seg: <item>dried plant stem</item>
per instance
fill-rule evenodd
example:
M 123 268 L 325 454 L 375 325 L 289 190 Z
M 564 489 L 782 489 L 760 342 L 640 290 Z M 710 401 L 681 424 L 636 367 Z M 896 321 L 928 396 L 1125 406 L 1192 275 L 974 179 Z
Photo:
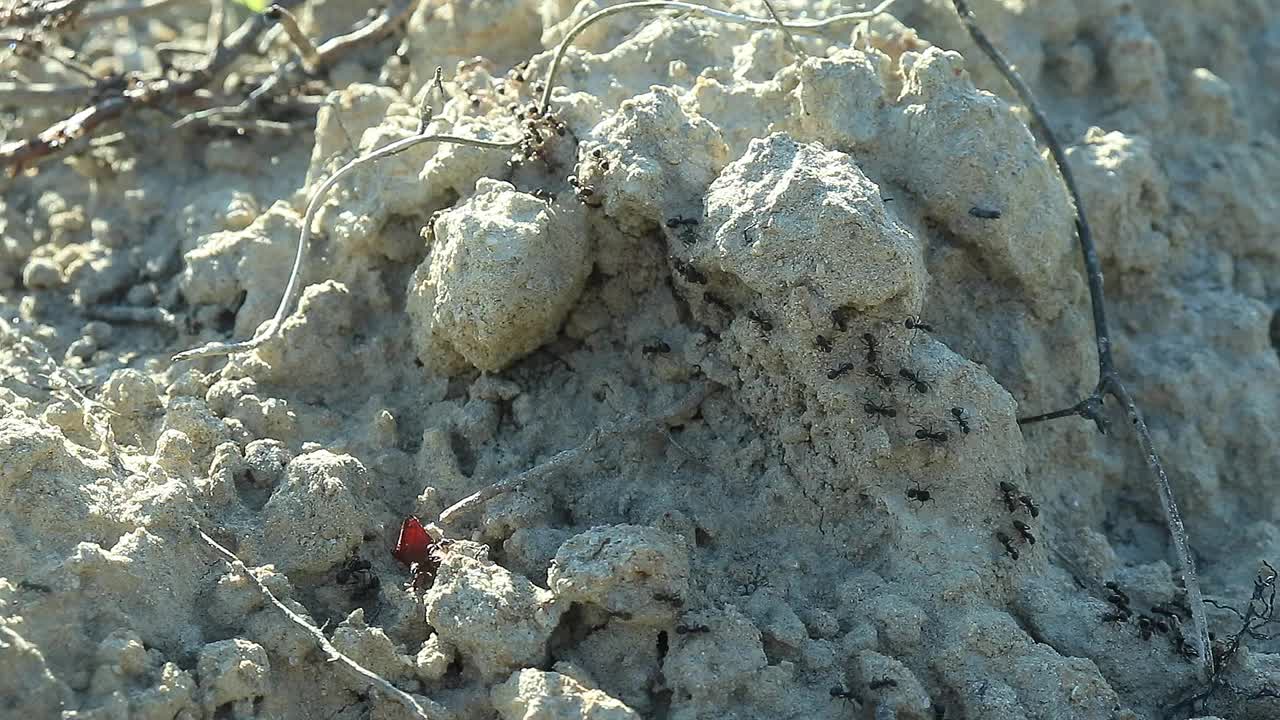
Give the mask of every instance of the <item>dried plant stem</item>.
M 819 32 L 835 24 L 867 20 L 884 13 L 896 0 L 884 0 L 870 10 L 842 14 L 821 20 L 802 20 L 783 22 L 766 2 L 772 17 L 759 17 L 743 15 L 692 3 L 675 0 L 641 0 L 610 6 L 590 15 L 571 28 L 558 45 L 545 81 L 539 108 L 545 113 L 548 109 L 556 75 L 568 48 L 579 34 L 596 22 L 612 15 L 638 10 L 679 10 L 699 14 L 709 18 L 731 23 L 760 27 L 779 26 L 787 36 L 797 54 L 803 55 L 791 35 L 791 31 L 808 32 Z
M 518 490 L 527 485 L 541 482 L 551 475 L 576 465 L 581 462 L 603 442 L 621 436 L 639 434 L 650 428 L 659 427 L 663 428 L 686 421 L 691 416 L 714 389 L 708 382 L 701 382 L 682 399 L 658 414 L 644 416 L 633 414 L 613 423 L 593 429 L 582 443 L 575 447 L 559 452 L 547 461 L 525 471 L 492 484 L 451 505 L 440 514 L 438 522 L 443 526 L 451 523 L 460 516 L 479 507 L 492 498 Z
M 50 126 L 33 138 L 0 144 L 0 166 L 15 172 L 26 164 L 45 158 L 93 135 L 96 130 L 106 123 L 119 118 L 133 110 L 162 104 L 179 97 L 190 95 L 210 83 L 253 46 L 254 42 L 270 23 L 263 15 L 255 15 L 244 22 L 219 45 L 206 65 L 178 80 L 158 79 L 138 83 L 120 93 L 105 98 Z M 280 5 L 296 6 L 302 0 L 281 0 Z
M 250 113 L 269 97 L 282 97 L 312 74 L 332 65 L 357 49 L 379 41 L 390 35 L 410 14 L 418 0 L 395 0 L 386 7 L 370 22 L 348 33 L 330 39 L 316 47 L 311 69 L 307 69 L 300 57 L 283 65 L 254 88 L 242 102 L 234 106 L 220 106 L 192 113 L 175 122 L 173 128 L 180 128 L 195 122 L 210 122 L 219 117 L 229 115 L 241 116 Z
M 302 30 L 295 16 L 285 8 L 277 4 L 274 4 L 264 12 L 272 19 L 281 23 L 285 32 L 298 50 L 302 68 L 308 73 L 313 73 L 320 65 L 320 56 L 315 46 Z
M 1092 308 L 1099 364 L 1099 379 L 1092 393 L 1072 407 L 1018 420 L 1022 425 L 1076 414 L 1094 421 L 1101 432 L 1106 428 L 1102 413 L 1104 396 L 1110 395 L 1120 402 L 1131 423 L 1148 466 L 1152 472 L 1167 524 L 1181 568 L 1196 636 L 1196 648 L 1201 674 L 1210 678 L 1214 672 L 1202 595 L 1186 531 L 1175 501 L 1169 480 L 1153 444 L 1149 430 L 1135 402 L 1122 381 L 1114 363 L 1106 315 L 1102 272 L 1085 207 L 1064 151 L 1030 89 L 999 50 L 993 45 L 982 30 L 965 0 L 952 0 L 962 23 L 975 43 L 991 60 L 1013 88 L 1030 113 L 1055 162 L 1075 205 L 1075 224 L 1085 267 Z
M 312 232 L 315 216 L 323 205 L 329 191 L 345 176 L 362 166 L 396 154 L 418 145 L 430 142 L 450 143 L 490 149 L 511 149 L 519 146 L 520 140 L 490 141 L 444 134 L 416 134 L 392 143 L 346 163 L 320 185 L 312 195 L 303 218 L 300 237 L 289 279 L 276 312 L 267 327 L 250 340 L 234 343 L 215 342 L 177 354 L 172 358 L 173 362 L 251 351 L 272 339 L 278 334 L 300 289 L 301 270 Z
M 370 686 L 398 703 L 422 720 L 433 720 L 449 716 L 445 709 L 427 699 L 426 703 L 430 712 L 413 696 L 397 687 L 381 676 L 367 669 L 337 649 L 319 628 L 281 602 L 263 582 L 231 551 L 197 528 L 197 532 L 202 540 L 221 556 L 232 572 L 242 574 L 251 580 L 268 601 L 279 610 L 291 621 L 312 636 L 331 662 L 339 663 L 370 684 Z
M 794 54 L 801 58 L 807 57 L 807 54 L 801 49 L 790 30 L 780 16 L 772 4 L 771 0 L 762 0 L 767 10 L 777 26 L 782 32 L 789 46 Z

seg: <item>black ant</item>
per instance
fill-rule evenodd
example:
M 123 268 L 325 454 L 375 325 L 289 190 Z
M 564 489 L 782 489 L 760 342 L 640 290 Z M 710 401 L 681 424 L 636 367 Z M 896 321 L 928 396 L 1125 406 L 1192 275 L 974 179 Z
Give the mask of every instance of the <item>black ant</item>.
M 860 697 L 854 691 L 838 686 L 830 688 L 830 694 L 832 698 L 838 698 L 844 701 L 853 703 L 860 705 L 862 701 Z
M 906 318 L 903 325 L 910 330 L 922 330 L 929 333 L 933 333 L 933 327 L 930 325 L 922 321 L 920 317 L 913 315 Z
M 886 677 L 872 682 L 867 686 L 871 690 L 877 690 L 887 688 L 897 687 L 898 684 L 896 680 Z
M 842 332 L 847 331 L 847 312 L 841 308 L 832 311 L 831 315 L 833 327 Z
M 1017 499 L 1016 495 L 1019 491 L 1017 486 L 1012 483 L 1005 481 L 999 481 L 999 487 L 1008 512 L 1012 513 L 1016 511 L 1017 507 Z
M 1032 545 L 1036 544 L 1036 539 L 1030 531 L 1030 526 L 1023 522 L 1018 520 L 1014 520 L 1013 525 L 1023 540 Z
M 865 369 L 865 374 L 872 377 L 876 378 L 885 389 L 891 389 L 893 385 L 893 378 L 883 373 L 877 365 L 868 365 Z
M 928 489 L 924 489 L 920 488 L 918 482 L 914 488 L 910 488 L 906 491 L 906 495 L 909 499 L 920 503 L 920 507 L 923 507 L 925 503 L 933 501 L 931 493 Z
M 945 443 L 948 438 L 948 434 L 944 431 L 933 431 L 932 427 L 917 425 L 917 430 L 914 435 L 918 440 L 927 440 L 938 443 Z
M 675 627 L 675 632 L 678 634 L 696 634 L 709 632 L 710 628 L 704 624 L 680 624 Z
M 677 595 L 659 592 L 653 594 L 653 599 L 662 602 L 668 603 L 678 607 L 683 606 L 684 602 L 683 598 Z
M 970 430 L 967 420 L 964 415 L 964 409 L 957 407 L 953 407 L 950 412 L 953 417 L 960 428 L 963 434 L 969 434 Z
M 825 353 L 830 353 L 833 347 L 831 341 L 822 335 L 818 335 L 815 339 L 814 344 L 818 349 Z
M 827 374 L 828 380 L 834 380 L 842 376 L 852 370 L 855 366 L 851 363 L 842 363 L 839 367 L 832 369 Z
M 929 389 L 929 384 L 911 371 L 905 368 L 900 370 L 899 375 L 908 381 L 914 390 L 921 394 L 926 394 Z
M 1181 614 L 1177 611 L 1184 609 L 1173 603 L 1161 603 L 1151 607 L 1151 612 L 1157 614 L 1164 615 L 1175 619 L 1180 618 Z
M 747 314 L 748 319 L 754 323 L 760 328 L 762 332 L 767 333 L 773 329 L 772 323 L 764 316 L 755 310 L 750 310 Z
M 1015 561 L 1019 559 L 1019 553 L 1009 536 L 1002 532 L 997 532 L 996 536 L 998 540 L 1004 547 L 1007 554 Z
M 879 355 L 876 345 L 876 341 L 874 336 L 870 332 L 862 334 L 862 340 L 867 348 L 865 357 L 868 365 L 876 365 L 878 361 Z
M 339 585 L 353 585 L 351 592 L 353 599 L 362 600 L 376 596 L 380 586 L 380 579 L 371 572 L 372 565 L 370 561 L 361 558 L 353 554 L 344 563 L 336 574 L 336 580 Z
M 864 410 L 869 418 L 873 418 L 877 415 L 892 418 L 897 416 L 896 410 L 891 407 L 878 404 L 868 399 L 864 403 Z
M 694 226 L 699 224 L 699 220 L 677 216 L 666 220 L 666 227 L 673 229 L 684 226 Z
M 1034 518 L 1038 517 L 1040 511 L 1038 506 L 1034 502 L 1031 496 L 1027 494 L 1023 494 L 1018 497 L 1018 501 L 1026 508 L 1030 515 Z
M 975 206 L 968 211 L 969 216 L 981 219 L 999 219 L 1002 215 L 1001 211 L 997 209 L 988 209 Z
M 703 292 L 703 300 L 709 304 L 714 306 L 726 313 L 731 315 L 733 312 L 732 307 L 724 300 L 718 296 L 708 292 Z
M 1130 602 L 1129 598 L 1119 587 L 1118 583 L 1114 581 L 1108 581 L 1103 585 L 1113 593 L 1108 599 L 1108 601 L 1118 606 L 1128 606 Z
M 673 270 L 688 282 L 695 284 L 704 285 L 708 282 L 707 276 L 695 268 L 691 264 L 678 260 L 673 260 Z
M 1146 615 L 1139 615 L 1138 622 L 1139 633 L 1143 640 L 1150 640 L 1153 633 L 1153 624 L 1151 618 Z
M 664 341 L 658 341 L 654 343 L 645 345 L 642 348 L 642 354 L 646 357 L 650 357 L 656 354 L 665 354 L 671 351 L 669 344 Z
M 1130 615 L 1129 611 L 1121 610 L 1122 611 L 1104 613 L 1101 617 L 1102 622 L 1109 622 L 1118 624 L 1128 622 Z

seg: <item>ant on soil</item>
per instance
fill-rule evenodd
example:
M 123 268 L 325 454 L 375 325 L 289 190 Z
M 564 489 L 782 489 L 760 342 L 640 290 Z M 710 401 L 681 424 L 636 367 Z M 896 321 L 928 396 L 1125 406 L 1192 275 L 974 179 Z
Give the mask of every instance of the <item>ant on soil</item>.
M 915 391 L 921 394 L 926 394 L 929 389 L 929 384 L 913 372 L 905 368 L 900 370 L 899 375 L 908 381 Z
M 764 316 L 755 310 L 750 310 L 747 314 L 748 319 L 754 323 L 760 328 L 762 332 L 767 333 L 773 329 L 772 323 Z
M 891 389 L 893 386 L 893 377 L 886 375 L 877 365 L 868 365 L 865 369 L 865 374 L 874 378 L 886 389 Z
M 709 292 L 703 292 L 703 300 L 709 304 L 714 306 L 727 314 L 732 315 L 733 313 L 732 307 L 724 300 L 720 297 Z
M 1138 621 L 1139 634 L 1143 640 L 1150 640 L 1153 634 L 1154 624 L 1149 616 L 1145 615 L 1139 615 L 1137 623 Z
M 710 628 L 704 624 L 680 624 L 675 627 L 675 632 L 678 634 L 696 634 L 709 632 Z
M 814 343 L 815 347 L 825 353 L 830 353 L 833 347 L 831 341 L 822 335 L 818 335 L 815 339 Z
M 933 333 L 933 327 L 927 323 L 923 322 L 919 316 L 913 315 L 906 318 L 903 325 L 910 330 L 922 330 L 929 333 Z
M 873 418 L 877 415 L 892 418 L 896 417 L 897 413 L 892 407 L 878 404 L 867 398 L 864 403 L 864 410 L 867 414 L 869 418 Z
M 933 500 L 930 490 L 920 488 L 918 481 L 915 488 L 909 488 L 906 492 L 906 496 L 912 501 L 920 502 L 921 509 L 924 504 Z
M 673 259 L 673 269 L 682 277 L 687 281 L 694 284 L 705 285 L 708 281 L 707 276 L 699 271 L 688 263 L 677 259 Z
M 896 680 L 886 677 L 871 682 L 868 686 L 870 690 L 877 690 L 887 688 L 897 687 L 898 684 Z
M 997 219 L 1001 218 L 1002 214 L 1000 210 L 983 208 L 975 206 L 968 211 L 969 216 L 981 219 Z
M 996 536 L 998 540 L 1004 547 L 1007 554 L 1015 561 L 1019 559 L 1019 555 L 1018 550 L 1014 547 L 1012 539 L 1009 536 L 1002 532 L 997 532 Z
M 1023 541 L 1033 545 L 1036 543 L 1036 539 L 1030 531 L 1030 526 L 1023 522 L 1018 520 L 1014 520 L 1013 525 L 1023 540 Z
M 1009 513 L 1015 512 L 1017 508 L 1017 503 L 1016 494 L 1018 490 L 1017 486 L 1012 483 L 1005 481 L 1000 481 L 999 486 L 1004 502 Z
M 1102 622 L 1109 622 L 1118 624 L 1127 622 L 1130 616 L 1127 612 L 1120 611 L 1118 612 L 1112 612 L 1104 613 L 1101 617 Z
M 664 341 L 657 341 L 657 342 L 645 345 L 642 348 L 642 354 L 646 357 L 650 357 L 656 354 L 665 354 L 671 352 L 671 347 Z
M 1018 501 L 1026 508 L 1030 515 L 1034 518 L 1038 517 L 1040 511 L 1038 506 L 1034 502 L 1031 496 L 1027 494 L 1023 494 L 1019 496 Z
M 999 485 L 1003 499 L 1009 512 L 1012 513 L 1016 511 L 1018 503 L 1024 506 L 1033 518 L 1038 517 L 1039 513 L 1039 508 L 1029 494 L 1021 493 L 1018 487 L 1012 483 L 1005 481 L 1000 481 Z
M 829 689 L 831 697 L 840 699 L 847 702 L 853 702 L 854 704 L 861 705 L 862 701 L 856 692 L 844 688 L 840 686 L 836 686 Z
M 945 443 L 949 437 L 946 431 L 933 431 L 932 426 L 925 426 L 916 424 L 917 430 L 914 435 L 918 440 L 928 440 L 937 443 Z
M 371 572 L 372 564 L 353 553 L 336 573 L 336 580 L 339 585 L 351 585 L 351 597 L 358 601 L 370 599 L 376 596 L 380 587 L 380 579 Z
M 666 220 L 665 224 L 667 228 L 673 229 L 685 226 L 695 226 L 699 224 L 698 219 L 684 218 L 680 216 L 676 216 Z
M 868 365 L 876 365 L 879 357 L 875 338 L 870 332 L 862 334 L 862 340 L 867 348 L 865 357 Z
M 852 370 L 855 366 L 851 363 L 842 363 L 839 367 L 832 369 L 827 374 L 828 380 L 834 380 L 842 376 Z
M 964 415 L 964 409 L 957 407 L 953 407 L 950 412 L 953 417 L 960 428 L 963 434 L 969 434 L 970 430 L 967 420 Z

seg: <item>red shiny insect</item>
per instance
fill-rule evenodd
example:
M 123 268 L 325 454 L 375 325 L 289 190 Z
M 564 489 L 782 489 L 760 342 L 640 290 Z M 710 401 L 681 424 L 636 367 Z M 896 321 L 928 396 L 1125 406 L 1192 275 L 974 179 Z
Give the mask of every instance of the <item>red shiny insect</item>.
M 408 516 L 403 521 L 395 547 L 392 554 L 399 561 L 410 567 L 413 585 L 418 589 L 424 589 L 432 581 L 439 566 L 439 561 L 432 553 L 438 543 L 425 529 L 417 516 Z

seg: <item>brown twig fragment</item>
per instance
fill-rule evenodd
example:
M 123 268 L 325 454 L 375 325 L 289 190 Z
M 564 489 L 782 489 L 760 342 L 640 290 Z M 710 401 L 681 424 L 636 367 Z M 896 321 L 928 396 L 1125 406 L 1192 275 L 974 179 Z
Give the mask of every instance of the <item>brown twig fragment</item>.
M 580 445 L 560 452 L 548 460 L 520 473 L 492 484 L 455 503 L 441 513 L 438 522 L 443 526 L 452 522 L 461 515 L 479 507 L 489 500 L 501 495 L 516 491 L 527 485 L 540 482 L 553 474 L 578 464 L 602 443 L 620 436 L 633 435 L 653 427 L 665 427 L 682 422 L 692 415 L 715 387 L 706 382 L 698 384 L 688 395 L 665 410 L 655 415 L 644 416 L 633 414 L 613 423 L 593 429 Z
M 285 615 L 288 619 L 312 636 L 330 661 L 339 663 L 364 680 L 374 689 L 400 704 L 420 720 L 433 720 L 450 716 L 446 709 L 431 701 L 424 699 L 426 707 L 413 696 L 397 687 L 381 676 L 367 669 L 337 649 L 319 628 L 281 602 L 263 582 L 231 551 L 197 528 L 196 531 L 202 540 L 220 555 L 231 571 L 248 577 L 268 601 Z
M 295 16 L 285 8 L 278 4 L 273 4 L 263 13 L 271 19 L 278 21 L 283 26 L 284 30 L 299 52 L 302 68 L 308 73 L 314 73 L 320 64 L 320 56 L 315 46 L 302 30 L 299 25 Z
M 1075 225 L 1085 267 L 1092 308 L 1099 364 L 1099 379 L 1091 394 L 1072 407 L 1017 420 L 1022 425 L 1076 414 L 1093 421 L 1104 434 L 1106 426 L 1102 413 L 1104 397 L 1110 395 L 1120 402 L 1133 427 L 1148 466 L 1152 472 L 1167 524 L 1180 563 L 1196 636 L 1196 648 L 1201 674 L 1211 678 L 1214 672 L 1202 595 L 1187 535 L 1166 473 L 1156 451 L 1148 428 L 1134 400 L 1123 383 L 1114 363 L 1106 315 L 1102 271 L 1083 201 L 1063 149 L 1029 88 L 998 49 L 987 38 L 965 0 L 952 0 L 962 23 L 972 39 L 996 66 L 1030 112 L 1034 122 L 1051 154 L 1075 205 Z
M 231 64 L 252 47 L 255 40 L 268 26 L 270 21 L 261 15 L 255 15 L 244 22 L 219 45 L 206 65 L 178 80 L 158 79 L 140 81 L 119 93 L 105 98 L 52 125 L 33 138 L 0 144 L 0 166 L 14 174 L 23 167 L 52 155 L 79 141 L 87 139 L 101 126 L 134 110 L 158 105 L 191 94 L 207 85 L 222 74 Z M 302 0 L 281 0 L 280 5 L 296 6 Z
M 393 0 L 370 22 L 348 33 L 332 38 L 315 48 L 315 56 L 312 69 L 306 69 L 300 59 L 291 60 L 265 79 L 238 105 L 214 107 L 189 114 L 176 122 L 173 127 L 177 129 L 196 122 L 210 122 L 222 116 L 243 116 L 258 108 L 267 98 L 282 97 L 313 74 L 332 65 L 356 50 L 377 42 L 387 37 L 407 19 L 419 0 Z
M 59 24 L 70 21 L 77 14 L 83 10 L 92 0 L 61 0 L 56 2 L 28 3 L 22 3 L 16 8 L 0 15 L 0 28 L 15 27 L 31 27 L 47 23 L 54 24 Z

